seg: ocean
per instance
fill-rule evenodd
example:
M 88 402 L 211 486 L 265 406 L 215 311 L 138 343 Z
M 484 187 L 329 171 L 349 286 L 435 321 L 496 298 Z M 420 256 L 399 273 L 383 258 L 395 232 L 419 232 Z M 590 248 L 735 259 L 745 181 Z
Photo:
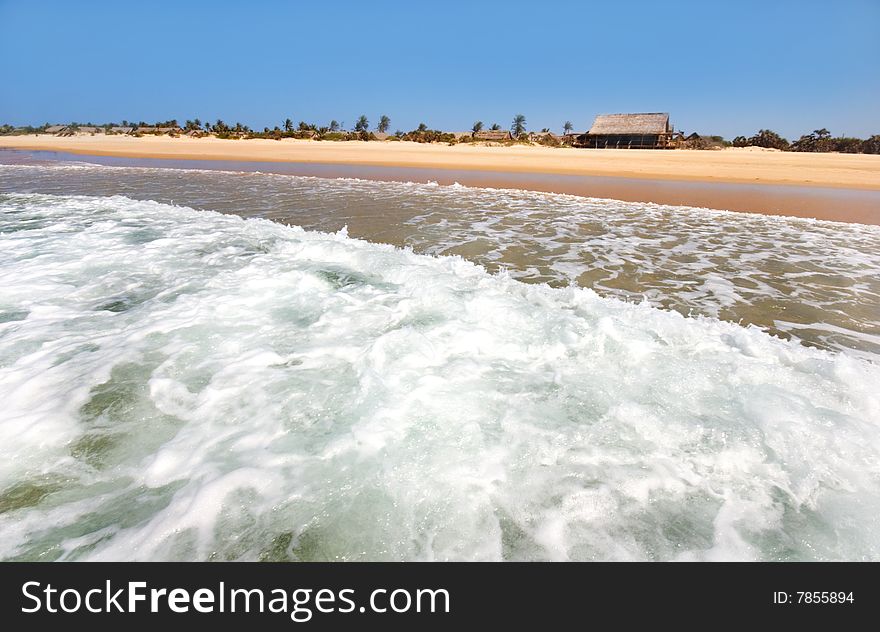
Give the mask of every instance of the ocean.
M 245 172 L 111 166 L 17 158 L 0 169 L 0 560 L 880 560 L 880 227 L 511 190 Z

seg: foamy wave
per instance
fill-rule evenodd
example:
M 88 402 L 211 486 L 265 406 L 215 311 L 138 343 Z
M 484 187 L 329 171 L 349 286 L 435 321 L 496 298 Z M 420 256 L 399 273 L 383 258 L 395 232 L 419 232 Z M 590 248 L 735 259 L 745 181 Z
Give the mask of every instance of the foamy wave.
M 387 559 L 402 560 L 557 559 L 880 559 L 880 432 L 880 368 L 850 356 L 807 348 L 748 327 L 601 297 L 589 290 L 525 284 L 455 257 L 434 257 L 329 233 L 121 197 L 1 195 L 0 205 L 0 393 L 0 557 L 7 559 Z

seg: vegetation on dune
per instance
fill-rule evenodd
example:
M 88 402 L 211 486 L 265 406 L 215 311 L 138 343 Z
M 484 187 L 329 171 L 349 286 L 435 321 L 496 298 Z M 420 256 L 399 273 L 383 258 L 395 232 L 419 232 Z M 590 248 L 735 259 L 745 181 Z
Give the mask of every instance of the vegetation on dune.
M 256 131 L 238 121 L 232 127 L 219 118 L 213 124 L 198 118 L 186 119 L 182 128 L 176 119 L 148 123 L 142 120 L 138 122 L 123 119 L 121 123 L 111 122 L 100 124 L 72 122 L 64 126 L 64 134 L 73 133 L 92 126 L 107 134 L 127 133 L 112 128 L 134 128 L 133 136 L 169 134 L 174 137 L 181 131 L 196 136 L 211 134 L 224 139 L 259 138 L 278 140 L 293 138 L 332 141 L 358 140 L 367 141 L 377 140 L 377 135 L 369 131 L 369 121 L 366 115 L 359 115 L 351 131 L 344 130 L 344 124 L 332 119 L 327 126 L 318 126 L 301 120 L 296 126 L 291 118 L 286 118 L 281 125 Z M 866 139 L 844 136 L 833 136 L 827 128 L 820 128 L 791 142 L 771 129 L 761 129 L 751 137 L 739 136 L 730 141 L 716 135 L 703 135 L 695 133 L 680 139 L 678 146 L 687 149 L 720 149 L 726 147 L 758 147 L 783 151 L 823 153 L 835 152 L 848 153 L 880 154 L 880 133 Z M 410 132 L 397 131 L 388 137 L 391 120 L 389 116 L 382 114 L 375 130 L 386 139 L 396 141 L 407 140 L 422 143 L 441 142 L 451 144 L 476 141 L 475 136 L 486 129 L 482 120 L 473 122 L 470 134 L 457 134 L 431 129 L 424 122 Z M 510 128 L 514 141 L 501 141 L 505 144 L 520 143 L 535 143 L 548 146 L 570 146 L 571 139 L 553 135 L 548 128 L 543 128 L 540 134 L 528 134 L 526 130 L 526 117 L 518 113 L 513 119 Z M 47 122 L 41 126 L 0 124 L 0 135 L 22 135 L 46 133 L 53 125 Z M 570 135 L 575 126 L 567 119 L 561 127 L 565 135 Z M 494 122 L 488 130 L 499 131 L 503 128 Z M 168 133 L 142 128 L 167 128 Z
M 761 129 L 754 136 L 747 138 L 740 136 L 736 137 L 733 141 L 733 146 L 738 147 L 745 147 L 750 146 L 781 150 L 787 150 L 790 145 L 789 141 L 772 130 Z
M 717 135 L 700 135 L 695 133 L 685 138 L 682 144 L 683 148 L 688 149 L 707 150 L 720 149 L 732 145 L 722 137 Z
M 417 129 L 409 132 L 400 134 L 401 135 L 396 137 L 400 140 L 404 140 L 422 143 L 427 143 L 438 142 L 451 144 L 455 144 L 457 141 L 455 134 L 438 130 L 429 129 L 425 123 L 420 123 Z
M 831 132 L 825 128 L 821 128 L 801 137 L 792 143 L 771 130 L 762 129 L 751 137 L 738 136 L 732 140 L 732 147 L 758 147 L 797 152 L 827 152 L 876 154 L 880 153 L 880 135 L 873 135 L 865 140 L 859 138 L 842 136 L 838 137 L 832 137 Z

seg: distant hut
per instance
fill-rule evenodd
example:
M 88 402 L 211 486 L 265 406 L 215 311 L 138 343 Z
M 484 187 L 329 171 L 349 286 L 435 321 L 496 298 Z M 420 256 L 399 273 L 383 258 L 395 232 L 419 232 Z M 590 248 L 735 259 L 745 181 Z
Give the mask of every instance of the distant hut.
M 114 126 L 109 129 L 110 133 L 119 134 L 129 134 L 134 131 L 134 127 L 128 126 Z
M 562 137 L 554 133 L 549 131 L 545 132 L 529 132 L 528 139 L 533 142 L 539 142 L 550 139 L 557 141 L 561 141 Z
M 478 140 L 495 141 L 505 141 L 512 140 L 512 135 L 510 131 L 502 130 L 485 130 L 474 133 L 474 138 Z
M 567 146 L 571 146 L 579 144 L 578 139 L 586 134 L 586 132 L 573 131 L 564 134 L 561 138 L 561 143 Z
M 377 131 L 372 133 L 375 140 L 384 141 L 388 139 L 390 135 L 390 134 L 383 132 L 379 132 Z
M 63 125 L 53 125 L 49 126 L 45 129 L 45 133 L 50 134 L 58 134 L 62 132 L 67 128 Z
M 673 134 L 673 129 L 669 122 L 669 113 L 637 113 L 635 114 L 620 114 L 600 115 L 596 117 L 592 126 L 588 132 L 578 137 L 578 145 L 593 148 L 650 149 L 664 149 L 670 147 Z
M 193 138 L 200 138 L 205 136 L 206 134 L 205 132 L 201 130 L 196 130 L 194 129 L 187 132 L 186 131 L 186 136 Z
M 104 129 L 92 126 L 81 126 L 76 130 L 78 134 L 90 134 L 103 133 Z

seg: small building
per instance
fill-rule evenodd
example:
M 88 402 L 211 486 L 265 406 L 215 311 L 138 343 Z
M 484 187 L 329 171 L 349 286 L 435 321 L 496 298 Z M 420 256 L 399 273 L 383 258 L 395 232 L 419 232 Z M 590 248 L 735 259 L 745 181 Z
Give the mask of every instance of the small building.
M 375 131 L 377 132 L 373 132 L 373 137 L 374 135 L 375 140 L 384 141 L 388 139 L 390 135 L 388 133 Z
M 474 138 L 478 140 L 495 141 L 503 142 L 504 141 L 508 141 L 513 139 L 511 132 L 506 130 L 482 130 L 482 131 L 474 133 Z
M 201 138 L 205 136 L 206 136 L 206 132 L 205 132 L 201 130 L 196 130 L 194 129 L 187 132 L 186 131 L 186 136 L 190 137 L 191 138 Z
M 65 130 L 67 126 L 61 125 L 53 125 L 49 126 L 45 129 L 45 133 L 50 134 L 57 134 Z
M 80 134 L 91 134 L 102 133 L 104 132 L 103 128 L 96 127 L 92 126 L 79 126 L 75 133 Z
M 620 114 L 598 115 L 587 133 L 578 137 L 577 144 L 584 147 L 595 148 L 643 149 L 664 149 L 670 147 L 673 135 L 673 129 L 669 122 L 669 113 L 635 113 L 633 114 Z
M 560 141 L 562 137 L 552 132 L 548 131 L 543 131 L 539 132 L 529 132 L 528 137 L 529 141 L 538 142 L 550 139 Z
M 109 128 L 109 132 L 116 134 L 129 134 L 134 131 L 134 127 L 128 126 L 114 126 Z

